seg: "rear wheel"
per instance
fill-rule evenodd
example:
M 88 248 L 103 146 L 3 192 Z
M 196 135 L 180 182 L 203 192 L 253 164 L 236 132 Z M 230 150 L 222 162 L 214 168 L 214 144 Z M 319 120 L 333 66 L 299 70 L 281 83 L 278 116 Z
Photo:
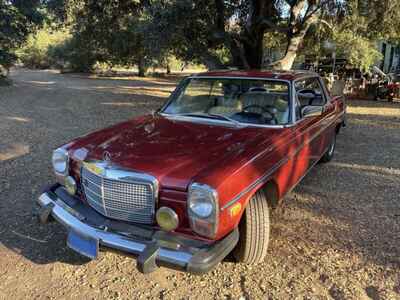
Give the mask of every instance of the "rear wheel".
M 255 264 L 263 261 L 267 253 L 270 231 L 270 221 L 268 204 L 266 195 L 261 189 L 252 197 L 242 217 L 239 227 L 240 236 L 239 241 L 233 253 L 236 260 L 242 262 L 250 264 Z
M 332 160 L 332 158 L 333 158 L 336 145 L 336 131 L 332 139 L 332 140 L 328 149 L 322 157 L 320 161 L 320 162 L 325 163 L 326 163 Z

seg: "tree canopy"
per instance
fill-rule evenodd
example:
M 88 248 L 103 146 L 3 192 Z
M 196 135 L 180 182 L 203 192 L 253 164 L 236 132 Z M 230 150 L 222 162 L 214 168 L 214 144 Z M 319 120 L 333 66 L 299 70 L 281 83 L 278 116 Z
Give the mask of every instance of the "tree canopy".
M 263 67 L 264 50 L 273 46 L 277 46 L 282 49 L 282 57 L 273 63 L 272 67 L 283 69 L 290 69 L 299 53 L 322 51 L 315 41 L 329 40 L 336 43 L 339 53 L 347 56 L 351 62 L 365 69 L 380 56 L 376 49 L 376 41 L 380 39 L 399 41 L 400 35 L 400 0 L 264 0 L 105 0 L 101 1 L 91 0 L 6 1 L 0 0 L 0 22 L 7 25 L 0 28 L 0 40 L 2 44 L 0 55 L 12 55 L 12 49 L 20 45 L 40 20 L 40 12 L 45 12 L 47 18 L 51 23 L 68 28 L 72 36 L 63 47 L 54 50 L 62 56 L 65 51 L 64 59 L 75 59 L 82 70 L 89 69 L 96 62 L 104 62 L 129 66 L 138 66 L 142 76 L 147 67 L 155 64 L 166 65 L 169 57 L 173 56 L 182 60 L 203 64 L 210 68 L 233 66 L 246 69 Z
M 14 51 L 24 43 L 29 33 L 30 33 L 35 29 L 37 25 L 42 23 L 43 19 L 43 16 L 39 9 L 42 4 L 40 0 L 0 0 L 0 66 L 8 68 L 16 58 Z

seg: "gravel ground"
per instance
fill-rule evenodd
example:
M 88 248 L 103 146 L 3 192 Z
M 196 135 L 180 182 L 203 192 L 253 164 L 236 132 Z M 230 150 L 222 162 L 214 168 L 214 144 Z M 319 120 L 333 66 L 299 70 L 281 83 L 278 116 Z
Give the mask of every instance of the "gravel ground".
M 53 148 L 79 135 L 150 111 L 159 106 L 174 86 L 174 82 L 163 79 L 116 78 L 98 79 L 75 75 L 62 75 L 52 71 L 13 70 L 12 75 L 14 86 L 0 88 L 0 299 L 46 299 L 61 298 L 100 299 L 159 299 L 225 299 L 400 299 L 400 103 L 353 101 L 349 103 L 349 126 L 339 135 L 336 156 L 330 164 L 316 166 L 303 181 L 285 200 L 285 205 L 273 213 L 272 239 L 267 260 L 262 264 L 253 267 L 234 263 L 229 258 L 207 275 L 195 276 L 162 268 L 147 276 L 138 272 L 132 259 L 111 253 L 103 253 L 97 261 L 88 261 L 66 248 L 64 229 L 56 223 L 39 227 L 33 214 L 33 204 L 42 187 L 52 182 L 50 155 Z

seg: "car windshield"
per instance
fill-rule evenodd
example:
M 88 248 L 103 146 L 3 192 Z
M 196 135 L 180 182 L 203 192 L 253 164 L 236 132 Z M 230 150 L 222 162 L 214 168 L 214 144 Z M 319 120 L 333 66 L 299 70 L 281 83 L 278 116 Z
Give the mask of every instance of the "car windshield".
M 220 78 L 197 78 L 193 77 L 185 80 L 172 95 L 170 100 L 162 112 L 169 115 L 219 119 L 236 123 L 268 125 L 283 125 L 288 124 L 290 115 L 289 86 L 286 81 L 272 80 L 236 79 Z

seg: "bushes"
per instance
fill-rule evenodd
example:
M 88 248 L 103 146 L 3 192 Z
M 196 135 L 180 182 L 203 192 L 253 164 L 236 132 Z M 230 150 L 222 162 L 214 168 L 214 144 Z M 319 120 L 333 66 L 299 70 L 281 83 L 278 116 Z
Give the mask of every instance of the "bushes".
M 96 55 L 90 49 L 87 43 L 82 41 L 78 36 L 71 36 L 66 29 L 57 31 L 53 31 L 47 27 L 28 37 L 25 45 L 17 53 L 20 60 L 26 67 L 39 69 L 52 68 L 66 69 L 79 72 L 87 72 L 92 70 L 92 66 L 96 63 Z
M 58 68 L 63 69 L 67 69 L 71 71 L 82 72 L 88 72 L 92 71 L 93 67 L 97 61 L 95 52 L 91 51 L 87 44 L 83 43 L 79 37 L 74 36 L 65 40 L 61 43 L 55 45 L 51 45 L 48 49 L 48 55 L 53 62 L 52 66 Z
M 1 77 L 5 77 L 8 75 L 9 69 L 12 65 L 13 62 L 15 61 L 16 57 L 14 54 L 2 49 L 0 49 L 0 79 Z
M 5 77 L 7 74 L 9 69 L 16 60 L 15 50 L 25 42 L 28 34 L 34 31 L 43 21 L 43 17 L 39 9 L 40 1 L 27 0 L 23 1 L 8 1 L 0 0 L 0 77 Z
M 57 66 L 57 62 L 53 56 L 51 55 L 49 50 L 55 47 L 64 43 L 70 38 L 69 33 L 65 30 L 58 31 L 54 32 L 47 28 L 43 28 L 45 29 L 40 30 L 35 34 L 29 36 L 26 43 L 17 53 L 21 61 L 26 67 L 33 68 L 37 68 L 42 69 Z
M 75 32 L 72 36 L 67 29 L 57 31 L 53 31 L 48 28 L 44 28 L 29 37 L 23 48 L 18 51 L 19 58 L 25 67 L 38 69 L 53 68 L 76 72 L 91 72 L 100 65 L 100 69 L 106 68 L 119 67 L 131 68 L 133 66 L 138 66 L 139 62 L 135 56 L 142 49 L 136 50 L 135 43 L 129 45 L 130 37 L 123 35 L 115 35 L 115 39 L 110 44 L 111 50 L 106 50 L 99 46 L 99 40 L 89 39 L 88 35 L 81 32 Z M 142 61 L 144 64 L 144 70 L 151 68 L 155 69 L 160 67 L 172 70 L 180 70 L 184 68 L 193 66 L 176 59 L 173 55 L 169 55 L 161 60 L 146 58 Z M 131 61 L 127 60 L 128 52 L 132 53 L 133 57 Z

